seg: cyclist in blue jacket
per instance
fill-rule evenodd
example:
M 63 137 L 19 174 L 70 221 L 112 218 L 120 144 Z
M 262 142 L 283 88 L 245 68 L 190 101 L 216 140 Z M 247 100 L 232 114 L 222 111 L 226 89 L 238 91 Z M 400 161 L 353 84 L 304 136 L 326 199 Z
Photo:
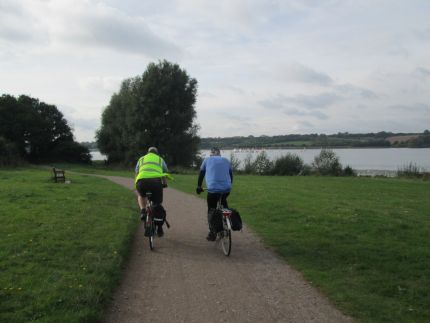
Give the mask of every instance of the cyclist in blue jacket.
M 210 157 L 205 158 L 201 166 L 197 184 L 196 193 L 199 194 L 203 192 L 202 185 L 203 179 L 205 178 L 208 193 L 207 196 L 208 213 L 209 233 L 207 237 L 207 241 L 214 241 L 216 238 L 216 233 L 211 227 L 211 218 L 217 205 L 220 196 L 222 196 L 222 205 L 226 208 L 228 207 L 227 198 L 231 190 L 233 179 L 233 175 L 231 165 L 228 159 L 221 156 L 219 148 L 216 147 L 211 149 Z

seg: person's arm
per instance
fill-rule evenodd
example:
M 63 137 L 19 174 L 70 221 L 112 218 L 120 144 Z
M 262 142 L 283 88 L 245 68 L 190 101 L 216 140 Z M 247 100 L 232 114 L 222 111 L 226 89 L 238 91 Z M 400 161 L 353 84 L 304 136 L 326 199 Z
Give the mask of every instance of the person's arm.
M 202 183 L 205 175 L 205 170 L 201 170 L 199 174 L 197 186 L 200 187 L 202 187 Z
M 196 191 L 197 194 L 201 194 L 199 193 L 203 192 L 202 183 L 205 175 L 206 169 L 206 158 L 202 163 L 200 171 L 198 178 L 197 186 Z
M 229 170 L 229 174 L 231 179 L 231 183 L 233 183 L 233 173 L 231 167 Z

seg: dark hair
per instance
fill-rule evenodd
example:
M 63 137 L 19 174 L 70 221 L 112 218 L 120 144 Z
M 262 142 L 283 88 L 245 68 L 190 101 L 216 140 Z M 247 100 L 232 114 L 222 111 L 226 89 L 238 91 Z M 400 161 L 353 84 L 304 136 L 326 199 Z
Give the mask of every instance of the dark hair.
M 210 152 L 211 156 L 219 156 L 220 154 L 220 149 L 217 147 L 213 147 Z

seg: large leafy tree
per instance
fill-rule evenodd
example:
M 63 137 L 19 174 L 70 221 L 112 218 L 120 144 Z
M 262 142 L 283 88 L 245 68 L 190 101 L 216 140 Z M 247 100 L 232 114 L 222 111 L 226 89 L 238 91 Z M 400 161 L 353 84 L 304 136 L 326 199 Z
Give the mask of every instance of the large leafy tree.
M 29 96 L 22 95 L 17 98 L 10 95 L 2 95 L 0 98 L 0 135 L 3 139 L 4 147 L 12 147 L 18 158 L 32 162 L 62 161 L 81 162 L 88 162 L 90 158 L 88 149 L 75 142 L 73 136 L 72 131 L 66 120 L 56 106 L 47 104 Z
M 191 165 L 197 152 L 199 140 L 197 133 L 198 127 L 195 123 L 196 114 L 194 105 L 196 101 L 197 81 L 189 76 L 186 71 L 182 69 L 177 65 L 164 60 L 157 64 L 153 63 L 149 64 L 146 70 L 142 75 L 123 81 L 119 92 L 113 95 L 108 106 L 102 114 L 102 124 L 97 134 L 97 141 L 101 152 L 107 155 L 110 161 L 128 163 L 134 162 L 140 156 L 145 153 L 149 146 L 157 146 L 169 165 L 182 165 L 187 166 Z

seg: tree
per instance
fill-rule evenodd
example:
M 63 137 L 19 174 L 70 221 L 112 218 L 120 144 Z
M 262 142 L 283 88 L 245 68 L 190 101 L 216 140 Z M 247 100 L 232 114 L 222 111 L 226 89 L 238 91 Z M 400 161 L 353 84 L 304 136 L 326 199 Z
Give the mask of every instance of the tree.
M 108 106 L 103 112 L 101 128 L 97 132 L 97 142 L 101 152 L 108 156 L 109 161 L 128 163 L 133 162 L 146 151 L 149 146 L 157 146 L 168 164 L 188 166 L 192 164 L 197 152 L 199 140 L 197 135 L 198 127 L 194 122 L 196 114 L 194 106 L 196 101 L 197 81 L 189 77 L 185 70 L 181 69 L 178 64 L 173 64 L 164 60 L 157 64 L 153 63 L 149 64 L 146 70 L 142 75 L 123 81 L 119 92 L 113 95 Z
M 342 174 L 342 166 L 339 160 L 339 158 L 335 153 L 335 152 L 329 149 L 322 149 L 319 155 L 315 156 L 312 166 L 318 174 L 323 175 L 331 175 L 338 176 Z
M 16 156 L 25 160 L 32 162 L 66 161 L 79 162 L 90 162 L 90 157 L 89 150 L 75 142 L 73 136 L 71 129 L 64 118 L 62 113 L 53 105 L 49 105 L 34 98 L 28 96 L 22 95 L 17 98 L 9 95 L 2 95 L 0 98 L 0 136 L 4 138 L 4 142 L 8 142 L 8 148 L 12 144 Z

